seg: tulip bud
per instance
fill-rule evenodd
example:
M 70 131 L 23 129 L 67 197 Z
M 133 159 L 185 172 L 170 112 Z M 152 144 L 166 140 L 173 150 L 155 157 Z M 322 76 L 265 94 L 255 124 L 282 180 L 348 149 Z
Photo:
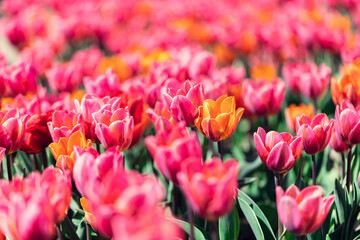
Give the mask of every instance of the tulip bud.
M 335 129 L 336 133 L 340 140 L 344 142 L 349 145 L 350 144 L 356 144 L 360 143 L 360 106 L 356 109 L 349 101 L 345 100 L 340 104 L 342 105 L 337 105 L 335 113 Z

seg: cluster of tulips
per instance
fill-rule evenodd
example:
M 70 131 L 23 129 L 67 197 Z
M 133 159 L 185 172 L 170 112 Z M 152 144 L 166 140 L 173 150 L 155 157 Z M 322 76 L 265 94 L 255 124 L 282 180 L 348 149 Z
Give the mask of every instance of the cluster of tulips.
M 268 239 L 359 239 L 360 185 L 360 53 L 360 4 L 355 0 L 324 0 L 194 1 L 172 0 L 168 1 L 64 0 L 3 0 L 1 4 L 2 16 L 0 22 L 2 33 L 15 53 L 0 52 L 0 239 L 24 240 L 39 239 L 75 239 L 154 240 L 187 239 L 193 240 Z

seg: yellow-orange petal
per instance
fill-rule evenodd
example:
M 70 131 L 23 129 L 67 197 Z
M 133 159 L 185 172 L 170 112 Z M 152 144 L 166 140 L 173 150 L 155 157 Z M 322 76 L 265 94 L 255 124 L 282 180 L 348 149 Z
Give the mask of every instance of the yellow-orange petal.
M 228 127 L 230 118 L 230 115 L 232 114 L 228 113 L 220 113 L 215 119 L 222 131 L 225 132 Z M 231 127 L 230 125 L 229 127 Z
M 232 96 L 230 97 L 228 97 L 224 98 L 222 102 L 221 103 L 220 108 L 220 112 L 223 113 L 227 113 L 234 112 L 235 110 L 236 105 L 235 100 L 236 99 Z
M 78 132 L 74 132 L 69 138 L 68 145 L 67 144 L 67 148 L 68 156 L 73 150 L 74 146 L 78 146 L 85 147 L 87 142 L 86 141 L 84 134 L 80 131 L 76 131 Z
M 222 137 L 223 132 L 215 119 L 204 119 L 201 125 L 206 137 L 207 137 L 211 140 L 216 142 L 221 140 L 221 135 Z

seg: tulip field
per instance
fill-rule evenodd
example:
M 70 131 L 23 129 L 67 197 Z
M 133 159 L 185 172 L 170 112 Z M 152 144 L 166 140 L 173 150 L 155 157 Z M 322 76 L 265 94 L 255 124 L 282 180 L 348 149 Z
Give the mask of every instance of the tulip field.
M 84 0 L 1 0 L 0 8 L 0 240 L 208 240 L 345 240 L 360 239 L 360 0 Z

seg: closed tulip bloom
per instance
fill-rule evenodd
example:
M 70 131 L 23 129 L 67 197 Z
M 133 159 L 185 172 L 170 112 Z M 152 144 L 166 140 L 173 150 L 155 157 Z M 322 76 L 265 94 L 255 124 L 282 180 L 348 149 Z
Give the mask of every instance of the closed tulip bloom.
M 92 148 L 92 143 L 90 139 L 86 140 L 85 136 L 84 135 L 81 131 L 77 131 L 67 138 L 64 137 L 60 139 L 58 143 L 50 143 L 49 147 L 57 163 L 56 164 L 57 167 L 64 171 L 69 169 L 72 173 L 73 172 L 74 162 L 75 164 L 74 153 L 74 146 L 79 146 L 84 149 Z
M 85 128 L 83 118 L 81 114 L 73 112 L 68 112 L 61 110 L 55 110 L 52 116 L 52 120 L 48 123 L 48 127 L 51 135 L 54 142 L 59 142 L 60 138 L 63 137 L 70 137 L 70 135 L 74 133 L 74 132 L 81 131 L 85 134 Z
M 312 120 L 304 114 L 296 118 L 296 126 L 297 136 L 302 137 L 303 143 L 303 148 L 306 153 L 312 155 L 316 154 L 324 150 L 328 144 L 330 139 L 334 122 L 332 119 L 330 122 L 326 114 L 321 113 L 315 116 Z
M 358 80 L 360 77 L 360 61 L 358 60 L 350 64 L 345 65 L 342 69 L 342 78 L 338 79 L 334 77 L 331 80 L 331 94 L 334 104 L 340 105 L 343 100 L 347 100 L 351 102 L 355 107 L 359 106 L 360 102 L 360 84 Z
M 97 137 L 104 147 L 106 149 L 113 146 L 119 146 L 121 151 L 126 150 L 130 145 L 132 141 L 133 135 L 134 121 L 133 117 L 129 113 L 128 107 L 124 108 L 119 108 L 113 112 L 106 110 L 97 112 L 92 115 L 96 124 L 95 133 Z
M 305 235 L 316 231 L 322 224 L 326 218 L 336 196 L 332 195 L 323 198 L 323 192 L 321 186 L 311 186 L 304 188 L 301 192 L 295 185 L 291 185 L 285 192 L 283 190 L 279 185 L 276 189 L 276 198 L 278 215 L 280 220 L 284 225 L 287 231 L 296 235 Z
M 241 118 L 245 108 L 236 108 L 236 104 L 234 96 L 228 97 L 225 95 L 219 98 L 215 101 L 208 99 L 204 101 L 203 105 L 199 107 L 199 117 L 195 120 L 195 124 L 201 133 L 208 138 L 213 141 L 217 142 L 228 138 L 233 135 Z
M 248 80 L 244 81 L 243 86 L 243 98 L 246 111 L 248 111 L 252 114 L 259 116 L 267 116 L 277 114 L 281 109 L 285 95 L 285 83 L 281 79 L 277 78 L 273 81 L 269 83 L 266 79 L 256 81 Z
M 6 112 L 0 111 L 0 147 L 6 148 L 6 154 L 11 154 L 17 151 L 20 147 L 24 140 L 26 129 L 26 124 L 28 119 L 28 115 L 22 116 L 20 118 L 19 109 L 12 109 Z
M 32 67 L 30 63 L 22 63 L 24 62 L 14 65 L 8 66 L 4 69 L 6 82 L 10 90 L 11 94 L 11 96 L 15 97 L 19 94 L 21 94 L 25 95 L 29 93 L 32 94 L 36 93 L 37 89 L 37 76 L 35 71 Z
M 83 81 L 84 83 L 85 89 L 87 93 L 92 93 L 98 95 L 99 97 L 112 96 L 118 92 L 120 91 L 120 81 L 118 77 L 114 72 L 112 69 L 107 69 L 105 73 L 102 75 L 98 76 L 94 78 L 90 77 L 85 77 Z
M 311 99 L 316 99 L 324 95 L 328 88 L 330 80 L 331 69 L 327 65 L 323 64 L 318 67 L 315 63 L 311 62 L 305 63 L 289 63 L 284 65 L 283 70 L 284 78 L 288 83 L 289 87 L 292 91 L 300 93 Z
M 356 108 L 348 101 L 344 100 L 341 105 L 337 105 L 335 113 L 335 129 L 336 133 L 340 139 L 342 141 L 349 145 L 350 144 L 356 144 L 360 143 L 360 106 Z
M 161 172 L 165 177 L 173 182 L 173 183 L 178 184 L 176 176 L 181 169 L 181 165 L 185 162 L 187 158 L 191 157 L 195 157 L 201 161 L 202 155 L 202 149 L 199 141 L 197 136 L 195 132 L 189 133 L 184 122 L 182 122 L 170 128 L 171 129 L 158 130 L 156 136 L 149 136 L 145 139 L 145 143 L 155 162 Z
M 332 131 L 331 137 L 329 143 L 330 147 L 337 152 L 342 153 L 344 153 L 348 151 L 349 145 L 344 142 L 339 138 L 338 134 L 336 134 L 336 126 L 335 126 Z M 336 125 L 336 123 L 334 124 Z
M 288 133 L 279 133 L 275 131 L 270 131 L 267 134 L 263 128 L 259 127 L 257 131 L 254 135 L 255 144 L 260 158 L 263 163 L 267 168 L 276 173 L 282 174 L 286 174 L 294 165 L 300 156 L 302 152 L 302 137 L 293 137 Z
M 180 172 L 177 177 L 181 188 L 194 211 L 201 216 L 210 220 L 215 220 L 227 214 L 233 208 L 237 194 L 237 181 L 239 170 L 237 159 L 232 159 L 225 162 L 215 156 L 208 161 L 204 163 L 193 158 L 184 163 Z
M 177 89 L 174 85 L 178 85 L 169 83 L 168 90 L 167 88 L 167 93 L 163 93 L 163 97 L 164 101 L 171 113 L 171 114 L 175 121 L 185 121 L 188 127 L 194 126 L 194 121 L 198 116 L 199 112 L 198 107 L 203 104 L 204 96 L 204 90 L 202 85 L 200 84 L 193 85 L 190 81 L 185 81 L 183 88 Z
M 52 140 L 47 124 L 51 120 L 52 112 L 49 112 L 44 114 L 35 114 L 30 117 L 27 122 L 26 129 L 25 137 L 23 142 L 20 148 L 23 151 L 27 153 L 38 153 L 46 149 Z
M 292 104 L 287 108 L 285 110 L 285 118 L 287 126 L 291 132 L 296 132 L 296 117 L 298 117 L 304 114 L 310 118 L 311 120 L 315 115 L 315 111 L 313 105 L 309 104 L 309 105 L 302 104 L 298 105 Z

